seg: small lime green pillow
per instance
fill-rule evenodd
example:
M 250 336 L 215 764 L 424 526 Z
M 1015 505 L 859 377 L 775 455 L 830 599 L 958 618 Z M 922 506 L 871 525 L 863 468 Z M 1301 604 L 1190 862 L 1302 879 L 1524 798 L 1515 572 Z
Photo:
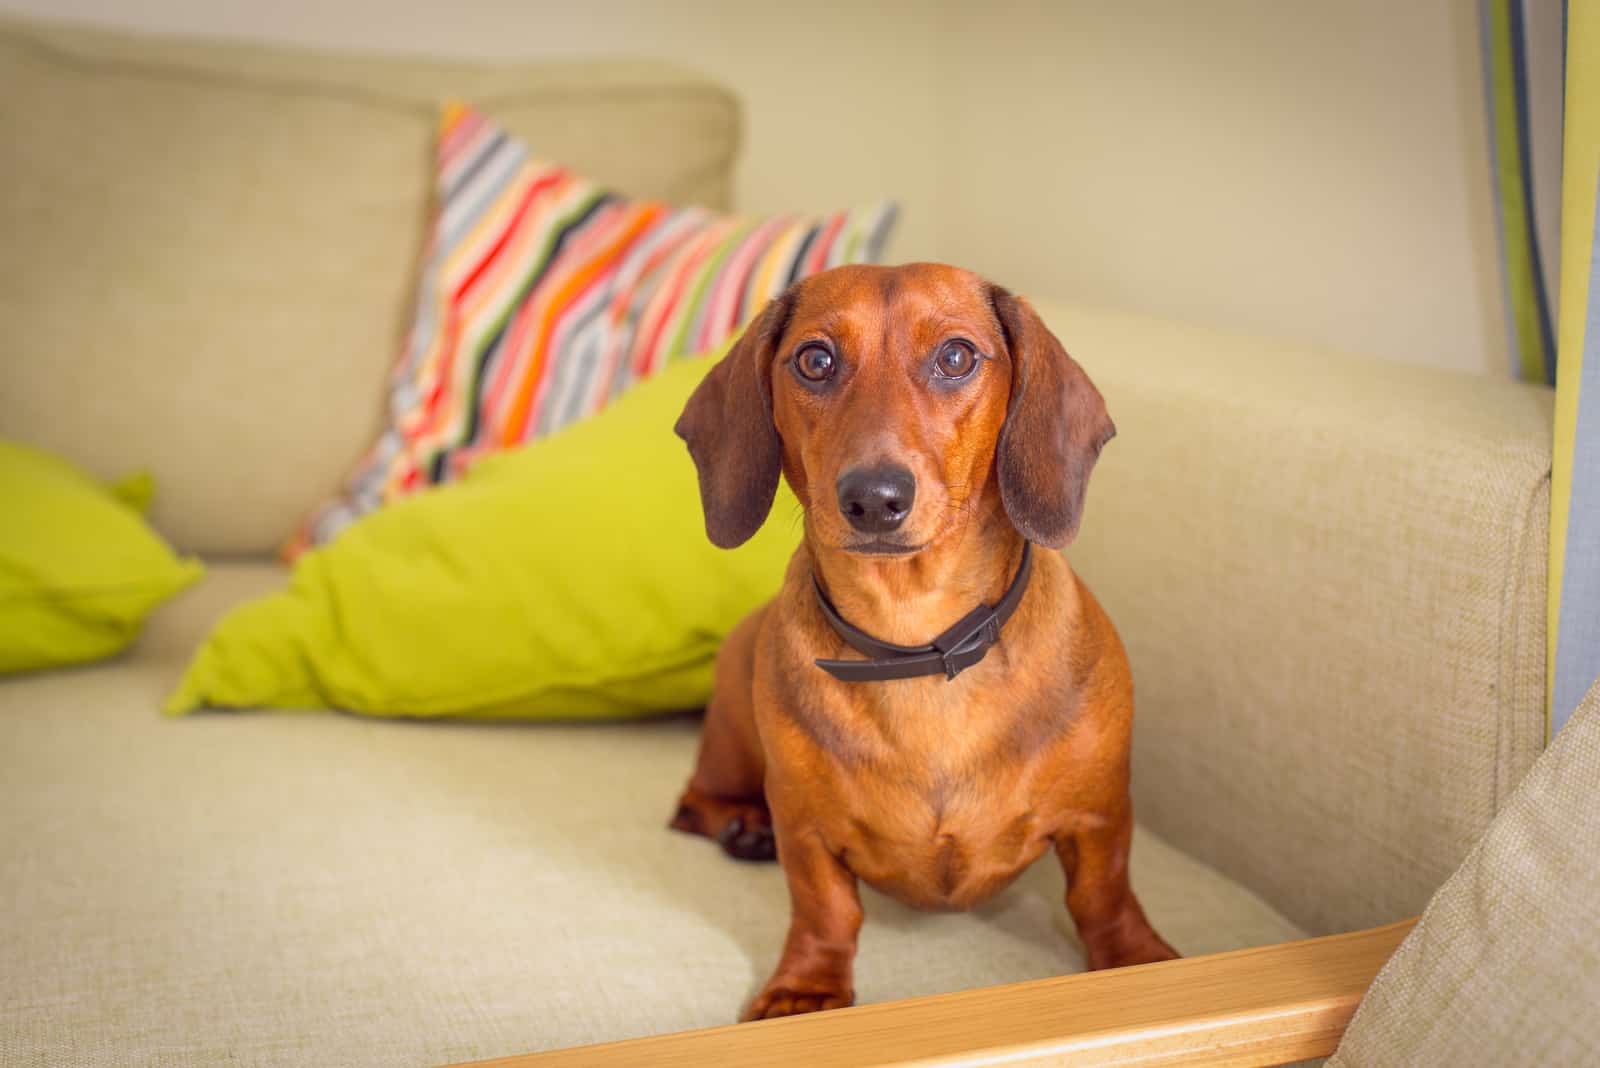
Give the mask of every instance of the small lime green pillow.
M 181 559 L 148 527 L 141 514 L 154 490 L 149 475 L 137 475 L 113 487 L 104 486 L 66 461 L 29 447 L 0 441 L 0 567 L 0 673 L 48 668 L 106 657 L 124 648 L 136 637 L 146 616 L 159 604 L 197 579 L 203 570 L 199 562 Z
M 708 357 L 683 360 L 632 390 L 594 417 L 527 446 L 480 460 L 465 479 L 391 503 L 350 525 L 333 541 L 298 558 L 288 590 L 239 606 L 222 620 L 197 654 L 166 708 L 176 714 L 203 707 L 329 708 L 394 717 L 589 718 L 634 716 L 701 706 L 709 695 L 713 655 L 729 629 L 776 590 L 799 539 L 797 503 L 783 490 L 765 530 L 736 551 L 718 550 L 706 539 L 694 466 L 672 427 L 694 387 L 716 361 Z

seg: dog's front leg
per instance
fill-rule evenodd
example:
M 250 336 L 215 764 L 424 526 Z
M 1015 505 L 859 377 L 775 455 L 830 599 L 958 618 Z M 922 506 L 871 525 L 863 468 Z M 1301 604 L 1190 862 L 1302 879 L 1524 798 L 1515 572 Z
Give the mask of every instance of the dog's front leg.
M 853 963 L 863 914 L 855 878 L 813 833 L 785 834 L 781 822 L 778 827 L 778 858 L 785 871 L 793 904 L 791 922 L 780 964 L 741 1018 L 745 1021 L 844 1007 L 853 1003 Z
M 1067 904 L 1085 949 L 1087 967 L 1092 970 L 1127 966 L 1172 959 L 1180 956 L 1153 930 L 1131 888 L 1127 867 L 1133 828 L 1132 814 L 1125 809 L 1106 818 L 1094 820 L 1091 825 L 1056 839 L 1056 849 L 1067 880 Z

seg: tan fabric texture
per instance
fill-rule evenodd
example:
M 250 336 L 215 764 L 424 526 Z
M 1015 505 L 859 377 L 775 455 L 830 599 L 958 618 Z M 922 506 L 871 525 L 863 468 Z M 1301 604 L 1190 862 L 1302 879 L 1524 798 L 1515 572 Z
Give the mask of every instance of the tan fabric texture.
M 156 710 L 206 626 L 229 604 L 285 581 L 270 565 L 217 565 L 201 585 L 160 611 L 132 656 L 96 667 L 0 682 L 0 1065 L 420 1065 L 729 1023 L 776 962 L 787 923 L 788 898 L 778 866 L 730 862 L 709 842 L 665 829 L 694 755 L 696 720 L 598 726 L 419 724 L 320 714 L 217 714 L 172 721 Z M 859 998 L 876 1001 L 1070 972 L 1082 967 L 1058 868 L 1047 859 L 976 914 L 917 914 L 869 891 L 858 973 Z M 1143 831 L 1133 850 L 1133 879 L 1155 924 L 1190 955 L 1291 939 L 1301 933 L 1258 898 Z
M 1135 800 L 1140 819 L 1173 842 L 1250 886 L 1309 931 L 1329 934 L 1415 915 L 1466 853 L 1543 746 L 1544 610 L 1552 401 L 1547 389 L 1297 349 L 1293 346 L 1042 301 L 1044 318 L 1100 386 L 1119 431 L 1093 473 L 1080 540 L 1066 554 L 1106 607 L 1130 650 L 1136 691 Z
M 438 104 L 449 95 L 469 100 L 532 145 L 535 152 L 631 194 L 726 208 L 739 135 L 737 104 L 727 92 L 676 69 L 641 63 L 469 67 L 113 35 L 0 20 L 0 319 L 0 434 L 57 451 L 107 477 L 148 466 L 160 485 L 152 521 L 185 552 L 268 553 L 333 489 L 376 434 L 386 376 L 406 327 L 424 227 Z
M 1336 1068 L 1383 1068 L 1390 1065 L 1539 1066 L 1600 1065 L 1600 864 L 1600 684 L 1596 684 L 1462 865 L 1436 894 L 1416 927 L 1376 978 L 1331 1062 Z

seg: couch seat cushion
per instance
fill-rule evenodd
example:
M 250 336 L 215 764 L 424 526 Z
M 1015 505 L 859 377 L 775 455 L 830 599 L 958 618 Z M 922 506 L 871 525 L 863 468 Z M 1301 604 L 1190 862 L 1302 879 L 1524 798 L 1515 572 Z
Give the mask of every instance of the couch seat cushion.
M 730 1023 L 776 961 L 787 921 L 787 896 L 778 867 L 730 862 L 711 843 L 664 828 L 694 754 L 694 718 L 599 726 L 395 722 L 323 713 L 290 716 L 220 713 L 172 721 L 157 711 L 193 646 L 226 606 L 285 581 L 275 565 L 215 564 L 206 580 L 157 613 L 131 654 L 96 667 L 0 681 L 0 829 L 5 875 L 0 937 L 0 1063 L 431 1064 Z M 1082 968 L 1055 867 L 1044 861 L 976 914 L 918 915 L 868 890 L 857 981 L 861 1001 L 878 1001 L 1060 974 Z M 1133 851 L 1133 879 L 1156 926 L 1184 953 L 1198 954 L 1301 937 L 1300 931 L 1249 892 L 1144 831 Z

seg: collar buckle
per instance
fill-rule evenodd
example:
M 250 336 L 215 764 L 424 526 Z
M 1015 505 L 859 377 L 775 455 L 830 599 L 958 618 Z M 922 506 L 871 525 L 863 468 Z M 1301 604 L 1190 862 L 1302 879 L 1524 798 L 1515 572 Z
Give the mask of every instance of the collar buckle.
M 982 660 L 990 647 L 998 641 L 999 625 L 995 610 L 987 605 L 980 605 L 929 643 L 938 653 L 948 681 L 952 680 L 964 670 Z

